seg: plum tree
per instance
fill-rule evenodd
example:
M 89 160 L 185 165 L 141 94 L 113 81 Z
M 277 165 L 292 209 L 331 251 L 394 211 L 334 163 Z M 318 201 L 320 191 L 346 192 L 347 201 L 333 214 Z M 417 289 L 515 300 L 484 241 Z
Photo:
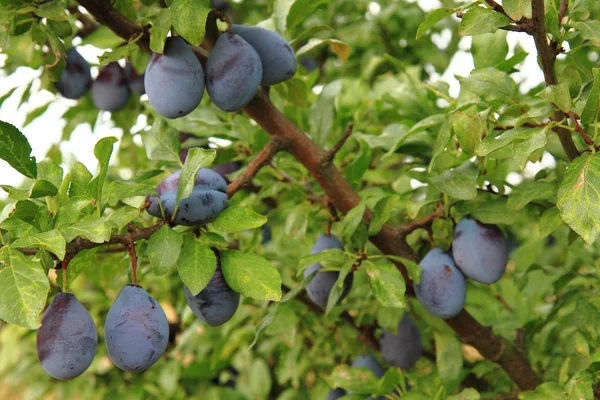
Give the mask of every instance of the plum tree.
M 237 111 L 247 105 L 257 92 L 262 76 L 262 64 L 259 56 L 254 48 L 237 34 L 224 32 L 218 38 L 206 64 L 206 85 L 208 94 L 216 106 L 225 111 Z
M 223 324 L 231 319 L 235 313 L 239 305 L 240 295 L 231 289 L 225 280 L 220 265 L 220 257 L 218 251 L 214 251 L 217 256 L 217 267 L 214 274 L 205 288 L 196 295 L 192 294 L 187 286 L 184 285 L 185 298 L 188 305 L 195 315 L 201 320 L 212 326 L 218 326 Z
M 392 365 L 405 369 L 411 368 L 419 358 L 422 350 L 421 337 L 419 330 L 412 320 L 407 312 L 406 312 L 397 327 L 397 331 L 392 333 L 384 329 L 380 341 L 381 353 L 385 361 Z
M 77 99 L 83 96 L 88 90 L 92 82 L 90 65 L 79 53 L 75 48 L 72 48 L 67 51 L 66 64 L 60 78 L 55 84 L 56 89 L 66 98 L 71 99 Z
M 95 324 L 89 313 L 72 293 L 59 293 L 54 298 L 52 302 L 43 315 L 41 325 L 36 334 L 37 350 L 38 357 L 45 372 L 56 379 L 67 380 L 75 378 L 88 369 L 96 353 L 98 338 Z
M 465 276 L 479 282 L 490 284 L 499 280 L 504 273 L 508 259 L 508 247 L 504 236 L 501 230 L 495 225 L 485 224 L 475 219 L 468 217 L 464 217 L 457 225 L 455 229 L 452 245 L 452 255 L 457 266 Z
M 330 292 L 339 276 L 339 272 L 335 271 L 326 271 L 324 272 L 318 272 L 312 280 L 306 287 L 306 291 L 311 300 L 316 304 L 324 308 L 326 307 Z M 316 254 L 329 249 L 338 249 L 343 250 L 343 246 L 339 239 L 334 235 L 321 234 L 318 238 L 310 253 Z M 340 301 L 346 297 L 351 289 L 353 281 L 353 274 L 348 274 L 344 281 L 344 289 Z M 315 272 L 323 268 L 322 264 L 318 263 L 307 268 L 304 272 L 304 278 Z
M 201 168 L 198 172 L 194 184 L 194 188 L 190 196 L 180 200 L 177 214 L 172 218 L 174 210 L 181 169 L 175 172 L 160 183 L 156 188 L 161 200 L 165 215 L 165 217 L 171 218 L 173 223 L 180 225 L 195 226 L 203 224 L 215 218 L 227 205 L 227 184 L 223 178 L 216 172 L 207 168 Z M 158 198 L 154 196 L 150 196 L 146 199 L 151 203 L 147 210 L 151 215 L 162 218 Z
M 122 67 L 116 62 L 111 62 L 102 70 L 94 81 L 91 88 L 93 102 L 98 109 L 113 112 L 121 109 L 125 107 L 129 100 L 130 94 L 130 90 Z
M 145 94 L 144 74 L 140 75 L 137 72 L 131 64 L 127 63 L 124 70 L 125 76 L 130 90 L 140 95 Z
M 239 35 L 255 49 L 260 58 L 262 65 L 262 73 L 261 84 L 267 86 L 273 85 L 287 80 L 295 75 L 297 67 L 296 57 L 292 48 L 285 39 L 275 32 L 261 27 L 237 25 L 232 25 L 232 32 Z
M 464 276 L 456 266 L 452 257 L 439 248 L 434 248 L 428 252 L 426 256 L 420 261 L 421 272 L 420 283 L 415 286 L 415 292 L 419 300 L 423 306 L 428 312 L 437 317 L 447 319 L 456 316 L 462 309 L 464 305 L 466 294 L 466 284 Z
M 107 353 L 115 365 L 122 370 L 132 372 L 142 372 L 154 364 L 166 350 L 169 338 L 169 325 L 165 314 L 162 308 L 142 287 L 135 285 L 125 285 L 107 313 L 104 332 Z
M 144 77 L 144 83 L 149 102 L 160 115 L 167 118 L 177 118 L 187 115 L 199 105 L 203 97 L 205 85 L 204 81 L 205 77 L 203 67 L 185 41 L 179 37 L 169 37 L 165 43 L 164 54 L 153 53 L 147 66 Z

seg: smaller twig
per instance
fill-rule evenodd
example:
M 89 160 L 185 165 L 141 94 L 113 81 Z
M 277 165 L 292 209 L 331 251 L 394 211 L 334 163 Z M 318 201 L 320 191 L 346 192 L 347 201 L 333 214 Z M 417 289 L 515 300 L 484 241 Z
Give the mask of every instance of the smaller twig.
M 565 0 L 560 0 L 560 5 L 558 13 L 558 21 L 559 27 L 562 23 L 562 21 L 568 8 L 568 2 Z
M 588 136 L 579 123 L 578 118 L 572 111 L 565 113 L 571 120 L 575 129 L 582 137 L 584 141 L 587 145 L 592 146 L 594 145 L 594 141 Z
M 62 275 L 62 290 L 65 294 L 67 291 L 67 268 L 69 261 L 67 257 L 65 257 L 62 261 L 62 267 L 61 265 Z
M 266 146 L 248 166 L 246 170 L 228 186 L 228 197 L 230 198 L 240 190 L 249 186 L 254 178 L 263 167 L 269 164 L 276 154 L 283 149 L 283 141 L 276 139 L 271 139 Z
M 321 163 L 330 163 L 334 158 L 337 153 L 343 146 L 352 133 L 354 124 L 351 121 L 347 126 L 347 127 L 343 135 L 339 140 L 324 156 Z
M 146 200 L 144 204 L 138 209 L 141 211 L 142 211 L 148 208 L 151 204 L 151 202 L 147 200 Z
M 505 15 L 510 18 L 502 6 L 494 0 L 485 0 L 488 5 L 495 11 Z
M 422 228 L 426 228 L 436 219 L 444 216 L 444 207 L 439 204 L 435 211 L 431 214 L 425 217 L 418 220 L 413 221 L 402 226 L 398 228 L 398 232 L 401 237 L 404 237 L 416 230 Z
M 232 33 L 232 24 L 226 14 L 218 10 L 213 8 L 212 10 L 211 8 L 211 13 L 213 14 L 222 21 L 226 23 L 227 23 L 229 33 Z
M 72 5 L 68 7 L 68 10 L 71 14 L 76 16 L 78 21 L 82 24 L 82 28 L 78 29 L 77 36 L 82 37 L 82 38 L 90 34 L 96 30 L 100 25 L 96 24 L 93 20 L 83 13 L 82 14 L 77 5 Z
M 512 308 L 500 294 L 496 292 L 495 294 L 494 292 L 494 296 L 508 312 L 513 312 L 513 310 Z
M 132 236 L 130 234 L 129 238 L 129 242 L 127 246 L 127 248 L 131 257 L 132 267 L 132 283 L 137 286 L 137 257 L 133 240 Z

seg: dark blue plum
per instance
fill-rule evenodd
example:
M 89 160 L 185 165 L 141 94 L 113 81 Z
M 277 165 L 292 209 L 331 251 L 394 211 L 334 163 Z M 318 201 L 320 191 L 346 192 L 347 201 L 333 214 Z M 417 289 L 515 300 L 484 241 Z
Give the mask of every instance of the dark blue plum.
M 60 92 L 63 97 L 71 99 L 78 99 L 84 95 L 89 89 L 92 83 L 90 64 L 79 54 L 75 48 L 72 48 L 67 51 L 66 64 L 62 74 L 58 82 L 55 83 L 56 89 Z
M 130 63 L 127 63 L 124 70 L 128 85 L 131 90 L 139 95 L 143 95 L 145 93 L 144 74 L 140 75 L 137 72 Z
M 122 290 L 108 312 L 105 324 L 105 342 L 108 355 L 114 364 L 123 371 L 134 372 L 141 372 L 152 366 L 166 350 L 169 339 L 169 326 L 165 313 L 159 304 L 142 288 L 136 285 L 126 285 Z
M 317 60 L 312 57 L 308 56 L 303 56 L 305 57 L 301 57 L 299 62 L 308 72 L 312 72 L 313 71 L 319 67 Z
M 185 116 L 194 110 L 200 103 L 203 97 L 205 85 L 204 81 L 205 77 L 203 68 L 196 56 L 183 39 L 179 37 L 169 37 L 165 43 L 164 54 L 153 53 L 146 69 L 144 78 L 145 88 L 150 103 L 160 115 L 166 118 L 177 118 Z
M 46 373 L 56 379 L 67 380 L 75 378 L 88 369 L 96 353 L 98 338 L 95 324 L 89 313 L 81 304 L 74 295 L 67 293 L 58 293 L 43 315 L 41 326 L 36 332 L 37 353 L 42 367 Z
M 224 12 L 225 11 L 229 8 L 229 4 L 227 1 L 223 0 L 211 0 L 210 4 L 212 9 L 213 8 L 216 9 L 216 10 Z
M 412 367 L 419 358 L 422 350 L 421 336 L 419 330 L 407 313 L 405 313 L 399 324 L 395 333 L 391 333 L 384 329 L 380 340 L 381 353 L 385 361 L 392 365 L 405 369 Z
M 93 102 L 98 109 L 113 112 L 122 109 L 127 105 L 131 93 L 123 70 L 117 62 L 111 62 L 102 70 L 94 81 L 91 88 Z
M 452 253 L 455 263 L 465 276 L 479 282 L 489 284 L 493 283 L 499 280 L 504 273 L 508 259 L 508 248 L 507 243 L 501 230 L 495 225 L 484 224 L 472 218 L 465 217 L 456 225 L 452 247 Z
M 267 225 L 263 225 L 261 228 L 262 232 L 262 244 L 266 244 L 270 242 L 272 239 L 272 232 L 271 228 Z
M 326 400 L 336 400 L 346 395 L 346 391 L 340 388 L 338 388 L 330 390 L 326 398 Z
M 229 161 L 215 166 L 212 168 L 224 178 L 228 175 L 239 170 L 242 166 L 241 162 L 237 161 Z
M 429 313 L 440 318 L 447 319 L 458 315 L 463 308 L 466 296 L 466 284 L 464 276 L 456 266 L 452 257 L 439 248 L 434 248 L 421 260 L 420 264 L 421 270 L 420 283 L 415 286 L 416 295 L 423 306 Z
M 295 75 L 297 67 L 296 57 L 292 48 L 284 38 L 275 32 L 261 27 L 237 25 L 233 25 L 232 28 L 233 33 L 238 34 L 254 48 L 259 55 L 262 65 L 262 73 L 261 84 L 267 86 L 273 85 L 287 80 Z
M 330 292 L 339 276 L 339 271 L 326 271 L 317 273 L 310 283 L 306 287 L 306 291 L 311 300 L 316 304 L 324 308 L 326 307 Z M 316 254 L 329 249 L 338 249 L 343 250 L 343 245 L 335 235 L 331 235 L 321 234 L 318 238 L 310 254 Z M 353 281 L 353 274 L 348 274 L 344 282 L 344 290 L 342 295 L 340 301 L 346 297 L 351 289 Z M 304 271 L 304 278 L 315 272 L 323 268 L 322 264 L 318 263 L 311 266 Z
M 177 213 L 171 221 L 177 225 L 196 226 L 204 224 L 215 218 L 227 205 L 227 184 L 223 178 L 217 173 L 211 169 L 203 168 L 198 171 L 194 185 L 194 188 L 190 196 L 180 200 Z M 171 218 L 174 211 L 178 185 L 179 181 L 180 171 L 177 171 L 159 184 L 156 188 L 161 200 L 166 217 Z M 157 197 L 151 196 L 146 199 L 151 203 L 147 211 L 152 215 L 161 218 L 161 214 L 159 204 Z
M 262 64 L 259 56 L 252 46 L 238 35 L 233 33 L 224 32 L 219 37 L 208 59 L 206 67 L 206 86 L 208 94 L 215 105 L 225 111 L 238 111 L 248 104 L 257 92 L 262 76 Z
M 239 305 L 240 295 L 231 289 L 225 280 L 223 276 L 220 264 L 220 258 L 217 251 L 217 267 L 214 274 L 205 288 L 194 296 L 190 291 L 188 287 L 184 285 L 185 298 L 188 305 L 195 315 L 201 320 L 212 326 L 218 326 L 223 324 L 231 319 L 235 313 Z
M 355 368 L 365 368 L 371 370 L 375 375 L 379 379 L 381 379 L 385 373 L 385 370 L 377 360 L 376 358 L 369 353 L 365 355 L 359 355 L 350 367 Z

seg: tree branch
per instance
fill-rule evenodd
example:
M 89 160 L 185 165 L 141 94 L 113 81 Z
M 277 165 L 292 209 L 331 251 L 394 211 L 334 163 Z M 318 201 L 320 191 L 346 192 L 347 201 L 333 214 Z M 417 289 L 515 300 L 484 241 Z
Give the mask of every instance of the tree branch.
M 240 190 L 249 186 L 254 178 L 263 167 L 269 164 L 275 155 L 284 148 L 284 142 L 276 138 L 272 138 L 266 146 L 248 166 L 246 170 L 228 186 L 228 197 L 230 198 Z
M 548 42 L 545 27 L 545 17 L 544 0 L 532 0 L 532 28 L 530 32 L 533 37 L 538 54 L 538 59 L 544 75 L 546 87 L 557 84 L 557 78 L 555 70 L 555 65 L 556 55 Z M 552 130 L 557 133 L 562 146 L 571 161 L 579 156 L 579 152 L 574 143 L 570 133 L 566 128 L 556 127 Z M 560 110 L 556 110 L 552 118 L 556 121 L 560 121 L 564 119 L 564 115 Z
M 285 117 L 270 101 L 262 89 L 245 108 L 245 112 L 273 137 L 277 137 L 289 144 L 286 150 L 302 164 L 320 185 L 337 209 L 345 214 L 360 203 L 360 198 L 332 163 L 324 164 L 320 161 L 326 156 L 326 152 L 320 148 L 316 144 Z M 498 363 L 522 390 L 534 389 L 540 381 L 533 371 L 527 359 L 515 349 L 513 345 L 503 338 L 495 335 L 489 328 L 482 326 L 469 314 L 464 310 L 456 317 L 445 322 L 456 331 L 462 341 L 473 346 L 485 357 Z M 107 1 L 79 0 L 81 4 L 97 19 L 123 38 L 128 38 L 143 31 L 141 28 L 119 15 Z M 371 242 L 384 254 L 401 256 L 416 261 L 418 257 L 399 233 L 398 229 L 385 224 L 377 235 L 370 238 Z M 407 287 L 411 284 L 406 268 L 402 264 L 396 263 L 407 283 Z M 364 214 L 363 221 L 368 224 L 373 214 L 368 209 Z M 148 44 L 146 32 L 138 42 L 142 48 Z M 413 292 L 410 288 L 406 292 Z
M 579 122 L 578 117 L 574 112 L 571 111 L 565 114 L 571 119 L 571 120 L 575 129 L 582 137 L 585 143 L 590 146 L 594 145 L 594 141 L 588 136 L 581 126 Z
M 343 146 L 352 133 L 354 125 L 351 121 L 347 126 L 347 127 L 343 135 L 335 145 L 324 155 L 323 162 L 327 163 L 332 162 L 335 156 Z
M 443 206 L 438 205 L 437 209 L 431 214 L 418 220 L 413 221 L 404 225 L 399 228 L 399 234 L 402 236 L 406 236 L 414 231 L 418 229 L 425 228 L 431 225 L 434 220 L 443 216 L 444 216 L 445 212 Z

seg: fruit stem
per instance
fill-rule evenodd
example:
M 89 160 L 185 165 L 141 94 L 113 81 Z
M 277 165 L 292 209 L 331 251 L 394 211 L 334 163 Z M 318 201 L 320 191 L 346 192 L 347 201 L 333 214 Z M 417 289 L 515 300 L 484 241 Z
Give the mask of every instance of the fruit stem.
M 128 242 L 127 248 L 131 257 L 132 265 L 132 283 L 137 286 L 137 257 L 132 237 L 130 235 Z
M 228 24 L 228 31 L 229 33 L 233 33 L 232 30 L 232 25 L 229 19 L 226 14 L 218 10 L 214 9 L 210 10 L 222 21 Z
M 62 291 L 65 293 L 67 293 L 67 269 L 68 261 L 66 257 L 62 260 L 61 270 L 62 272 Z

